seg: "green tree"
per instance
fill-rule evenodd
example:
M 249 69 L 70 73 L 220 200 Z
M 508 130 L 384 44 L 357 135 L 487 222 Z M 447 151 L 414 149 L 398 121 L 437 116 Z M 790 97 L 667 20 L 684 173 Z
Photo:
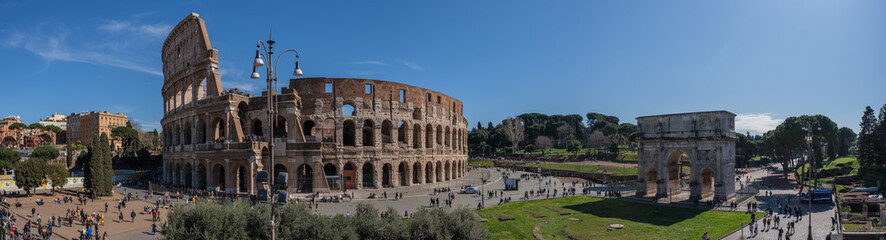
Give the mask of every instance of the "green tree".
M 879 153 L 876 151 L 878 147 L 877 144 L 879 142 L 875 134 L 879 124 L 874 114 L 874 110 L 869 106 L 867 106 L 863 114 L 862 121 L 860 124 L 860 131 L 858 135 L 858 160 L 862 166 L 871 166 L 877 163 L 880 158 Z
M 43 128 L 44 130 L 49 131 L 54 133 L 58 133 L 64 130 L 60 128 L 60 127 L 52 125 L 48 125 Z
M 67 167 L 63 165 L 59 164 L 48 164 L 45 170 L 47 177 L 51 180 L 51 184 L 54 190 L 63 186 L 64 186 L 69 175 Z
M 31 158 L 18 164 L 15 172 L 14 179 L 16 185 L 26 191 L 27 194 L 30 195 L 32 190 L 42 185 L 43 181 L 45 177 L 45 168 L 46 164 L 45 161 L 38 158 Z
M 44 126 L 42 124 L 38 123 L 33 123 L 28 126 L 29 129 L 39 130 L 43 130 L 44 128 Z
M 0 148 L 0 169 L 9 170 L 14 169 L 16 165 L 20 161 L 21 157 L 20 153 L 11 149 L 4 148 Z
M 98 196 L 107 196 L 111 194 L 112 184 L 111 151 L 107 135 L 103 133 L 99 136 L 96 136 L 93 141 L 93 144 L 88 147 L 89 157 L 85 162 L 84 169 L 84 188 Z
M 577 140 L 571 140 L 567 145 L 567 151 L 575 153 L 579 152 L 581 150 L 582 146 L 581 142 Z
M 70 167 L 73 163 L 74 148 L 72 144 L 68 143 L 65 148 L 66 154 L 66 166 Z
M 115 137 L 119 137 L 122 141 L 123 152 L 122 155 L 124 157 L 136 157 L 138 152 L 145 147 L 141 144 L 138 131 L 128 126 L 122 126 L 111 129 L 111 136 Z
M 17 130 L 26 129 L 29 127 L 23 123 L 17 123 L 19 122 L 11 124 L 8 128 L 13 130 Z
M 534 145 L 532 144 L 528 144 L 524 146 L 524 152 L 527 153 L 531 153 L 535 151 L 536 149 Z
M 44 145 L 36 147 L 32 150 L 31 157 L 34 158 L 38 158 L 42 159 L 46 161 L 54 159 L 60 156 L 60 152 L 55 148 L 49 145 Z
M 856 141 L 857 137 L 856 133 L 851 129 L 847 127 L 841 127 L 837 132 L 836 140 L 837 140 L 835 145 L 837 149 L 836 151 L 839 156 L 845 156 L 849 155 L 851 147 L 852 147 L 854 142 Z

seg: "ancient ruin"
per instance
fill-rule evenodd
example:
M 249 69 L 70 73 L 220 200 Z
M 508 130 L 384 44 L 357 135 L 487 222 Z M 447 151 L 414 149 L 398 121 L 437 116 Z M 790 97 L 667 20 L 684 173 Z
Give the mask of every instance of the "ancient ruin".
M 680 194 L 682 187 L 687 184 L 680 180 L 684 159 L 688 159 L 690 170 L 688 185 L 690 190 L 690 199 L 695 200 L 710 199 L 725 200 L 733 197 L 735 190 L 734 163 L 735 157 L 735 114 L 725 111 L 711 111 L 638 117 L 638 135 L 637 140 L 639 144 L 638 183 L 637 196 L 645 196 L 661 198 Z
M 212 48 L 202 19 L 192 13 L 174 28 L 164 43 L 162 50 L 164 84 L 161 92 L 164 100 L 163 136 L 164 180 L 173 185 L 237 193 L 255 194 L 260 187 L 256 180 L 256 174 L 269 168 L 267 160 L 270 153 L 275 155 L 275 172 L 289 172 L 289 192 L 323 192 L 365 188 L 381 188 L 440 182 L 462 177 L 467 171 L 467 122 L 462 113 L 463 104 L 458 100 L 435 91 L 393 82 L 366 79 L 310 78 L 293 79 L 277 93 L 278 115 L 274 122 L 274 136 L 268 135 L 266 105 L 268 92 L 256 96 L 235 90 L 224 91 L 220 80 L 217 50 Z M 268 141 L 276 141 L 273 152 L 268 151 Z

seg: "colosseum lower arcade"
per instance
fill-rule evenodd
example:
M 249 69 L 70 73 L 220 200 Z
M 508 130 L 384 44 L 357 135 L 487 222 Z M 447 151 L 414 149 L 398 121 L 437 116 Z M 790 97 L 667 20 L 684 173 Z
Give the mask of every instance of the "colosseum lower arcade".
M 273 125 L 274 136 L 269 136 L 266 91 L 257 96 L 234 89 L 223 90 L 218 72 L 218 51 L 212 48 L 202 19 L 192 13 L 173 29 L 164 43 L 162 52 L 164 79 L 162 94 L 164 100 L 163 135 L 163 174 L 167 184 L 233 193 L 255 194 L 261 186 L 254 180 L 257 172 L 269 169 L 268 160 L 271 153 L 275 160 L 274 172 L 289 172 L 288 191 L 305 193 L 339 191 L 346 189 L 383 188 L 440 182 L 459 178 L 467 173 L 467 121 L 462 114 L 462 102 L 435 91 L 398 83 L 369 79 L 309 78 L 291 79 L 289 84 L 276 92 L 278 113 Z M 268 151 L 268 141 L 275 141 L 273 152 Z

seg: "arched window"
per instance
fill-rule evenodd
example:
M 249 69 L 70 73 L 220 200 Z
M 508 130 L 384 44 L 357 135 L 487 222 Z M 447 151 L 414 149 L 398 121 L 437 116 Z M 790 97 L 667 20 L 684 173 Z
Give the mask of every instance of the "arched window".
M 342 116 L 354 116 L 355 114 L 355 109 L 353 105 L 349 104 L 345 104 L 342 108 Z
M 392 124 L 390 120 L 384 120 L 382 126 L 382 137 L 383 143 L 392 143 L 392 131 L 393 129 Z
M 346 146 L 355 146 L 355 123 L 351 120 L 346 120 L 343 124 L 343 145 Z

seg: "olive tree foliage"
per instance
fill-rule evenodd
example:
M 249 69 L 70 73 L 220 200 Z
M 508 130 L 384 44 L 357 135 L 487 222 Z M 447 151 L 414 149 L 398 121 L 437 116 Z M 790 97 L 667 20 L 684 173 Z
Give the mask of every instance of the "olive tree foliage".
M 523 123 L 518 116 L 514 118 L 504 119 L 503 123 L 505 130 L 505 135 L 510 142 L 512 146 L 512 151 L 518 149 L 519 144 L 523 141 L 525 134 Z
M 31 158 L 18 164 L 15 172 L 14 179 L 13 179 L 18 187 L 24 190 L 29 196 L 32 190 L 42 185 L 43 181 L 45 177 L 45 170 L 46 164 L 44 160 L 37 158 Z
M 429 210 L 422 209 L 415 213 L 412 221 L 404 221 L 394 208 L 388 208 L 384 217 L 368 203 L 357 204 L 356 212 L 349 218 L 343 215 L 329 216 L 314 214 L 306 204 L 290 203 L 277 208 L 275 213 L 277 222 L 276 234 L 278 239 L 389 239 L 393 240 L 404 239 L 488 239 L 488 233 L 469 209 L 464 208 L 448 212 L 441 209 Z M 268 204 L 257 204 L 252 209 L 249 203 L 240 201 L 231 205 L 230 202 L 220 204 L 200 203 L 193 205 L 177 205 L 170 210 L 167 227 L 161 231 L 167 239 L 266 239 L 270 238 L 267 224 L 270 218 Z
M 481 225 L 472 211 L 463 207 L 447 213 L 444 209 L 436 208 L 429 210 L 424 208 L 420 209 L 415 213 L 409 226 L 409 231 L 411 239 L 421 239 L 425 240 L 442 239 L 458 239 L 477 240 L 489 238 L 487 229 Z
M 65 165 L 59 164 L 48 164 L 45 169 L 45 173 L 51 181 L 52 188 L 56 188 L 64 186 L 69 175 L 68 169 Z

